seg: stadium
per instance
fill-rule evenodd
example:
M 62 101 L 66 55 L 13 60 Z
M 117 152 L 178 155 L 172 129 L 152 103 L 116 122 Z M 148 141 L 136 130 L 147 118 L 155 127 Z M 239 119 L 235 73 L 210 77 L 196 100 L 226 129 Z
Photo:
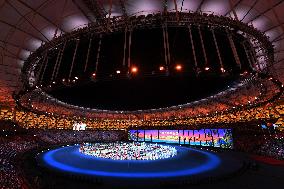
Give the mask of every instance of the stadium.
M 84 188 L 257 188 L 284 187 L 284 70 L 284 0 L 76 0 L 26 0 L 0 0 L 0 171 L 0 189 Z

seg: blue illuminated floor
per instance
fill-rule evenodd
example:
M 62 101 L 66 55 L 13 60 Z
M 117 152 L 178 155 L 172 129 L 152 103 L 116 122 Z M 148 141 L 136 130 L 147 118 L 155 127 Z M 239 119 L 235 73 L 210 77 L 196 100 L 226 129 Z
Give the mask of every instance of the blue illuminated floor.
M 114 160 L 97 158 L 79 153 L 79 146 L 75 146 L 63 147 L 55 149 L 42 153 L 39 157 L 40 161 L 44 166 L 54 170 L 71 173 L 91 176 L 125 178 L 157 178 L 184 177 L 196 175 L 205 175 L 209 176 L 221 174 L 224 174 L 231 171 L 231 169 L 238 169 L 242 164 L 236 160 L 222 157 L 215 153 L 184 147 L 177 146 L 178 153 L 175 157 L 168 159 L 149 161 L 142 160 L 138 161 L 132 160 Z M 226 168 L 228 164 L 231 168 Z

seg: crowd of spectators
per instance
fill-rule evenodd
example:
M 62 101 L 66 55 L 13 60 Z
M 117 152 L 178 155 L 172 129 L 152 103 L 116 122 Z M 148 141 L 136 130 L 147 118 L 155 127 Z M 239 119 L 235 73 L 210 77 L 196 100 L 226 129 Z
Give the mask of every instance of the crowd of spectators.
M 27 183 L 22 175 L 22 171 L 19 166 L 19 160 L 22 154 L 28 151 L 39 148 L 45 146 L 59 145 L 60 144 L 77 143 L 89 141 L 117 141 L 125 139 L 124 132 L 112 131 L 83 131 L 61 130 L 29 130 L 29 132 L 18 132 L 18 130 L 13 128 L 17 128 L 19 127 L 12 122 L 3 122 L 1 121 L 0 125 L 5 125 L 5 128 L 10 124 L 11 129 L 7 133 L 7 129 L 1 130 L 0 133 L 6 133 L 0 136 L 0 189 L 4 188 L 11 189 L 25 188 L 29 188 Z
M 27 151 L 28 150 L 38 147 L 37 141 L 36 140 L 32 140 L 28 137 L 12 137 L 6 138 L 0 137 L 1 144 L 0 145 L 0 166 L 1 164 L 0 173 L 0 188 L 7 188 L 12 189 L 25 188 L 26 183 L 20 173 L 20 171 L 17 167 L 17 159 L 18 155 L 23 153 Z
M 274 127 L 263 128 L 262 129 L 260 125 L 256 125 L 254 128 L 251 124 L 249 127 L 234 127 L 234 132 L 235 136 L 234 141 L 234 148 L 238 151 L 246 152 L 246 153 L 259 155 L 267 157 L 270 157 L 275 159 L 284 160 L 284 133 L 278 131 L 273 128 Z
M 31 129 L 26 132 L 18 132 L 18 126 L 11 122 L 6 124 L 11 124 L 11 129 L 8 136 L 5 128 L 5 135 L 0 135 L 0 188 L 29 188 L 27 183 L 22 175 L 24 175 L 21 170 L 18 161 L 22 154 L 31 150 L 38 149 L 42 147 L 85 142 L 110 141 L 110 142 L 127 140 L 127 135 L 125 131 L 113 131 L 91 130 L 82 131 L 64 130 L 53 130 Z M 237 151 L 241 151 L 252 154 L 258 154 L 271 157 L 278 159 L 284 159 L 284 134 L 266 129 L 261 129 L 260 125 L 255 123 L 247 124 L 237 124 L 233 126 L 234 130 L 233 134 L 234 142 L 234 147 Z M 221 127 L 220 125 L 216 125 L 216 127 Z M 1 129 L 0 132 L 4 132 Z
M 88 142 L 97 141 L 116 141 L 123 140 L 125 139 L 123 130 L 122 132 L 114 131 L 93 131 L 95 130 L 81 131 L 61 130 L 53 129 L 55 130 L 35 130 L 32 132 L 34 137 L 38 138 L 43 142 L 50 144 L 56 144 L 77 143 Z
M 280 136 L 282 137 L 276 137 L 272 139 L 265 142 L 264 145 L 262 145 L 258 152 L 260 155 L 272 157 L 280 160 L 284 160 L 284 137 Z

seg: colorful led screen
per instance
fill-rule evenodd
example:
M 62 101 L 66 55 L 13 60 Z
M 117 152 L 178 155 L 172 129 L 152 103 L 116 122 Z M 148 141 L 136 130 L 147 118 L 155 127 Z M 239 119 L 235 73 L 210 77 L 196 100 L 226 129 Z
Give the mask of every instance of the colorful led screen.
M 161 142 L 166 143 L 180 144 L 184 144 L 196 146 L 208 146 L 226 148 L 233 148 L 232 129 L 202 129 L 198 130 L 129 130 L 128 135 L 129 140 L 136 141 L 157 142 L 157 143 Z

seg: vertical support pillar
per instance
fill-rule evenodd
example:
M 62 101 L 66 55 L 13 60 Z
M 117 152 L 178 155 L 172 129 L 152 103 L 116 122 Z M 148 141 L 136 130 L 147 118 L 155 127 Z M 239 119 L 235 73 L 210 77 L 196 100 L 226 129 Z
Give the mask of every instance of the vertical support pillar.
M 254 69 L 252 64 L 251 57 L 250 57 L 247 49 L 244 43 L 242 43 L 243 48 L 244 48 L 247 59 L 249 63 L 251 69 Z
M 241 65 L 240 60 L 236 49 L 231 33 L 230 35 L 227 29 L 227 34 L 231 48 L 236 62 L 239 68 L 241 69 Z
M 109 28 L 110 24 L 110 19 L 112 10 L 112 6 L 113 4 L 112 0 L 109 0 L 109 4 L 108 17 L 107 24 L 107 28 Z
M 58 67 L 56 71 L 55 78 L 57 78 L 60 68 L 63 56 L 67 42 L 68 41 L 65 41 L 62 49 L 59 61 L 59 63 Z
M 62 49 L 59 50 L 57 56 L 56 60 L 52 74 L 51 79 L 52 82 L 56 77 L 54 77 L 55 74 L 57 70 L 57 68 L 59 65 L 59 61 L 61 57 L 62 51 L 64 50 L 65 46 L 63 45 Z
M 102 34 L 100 34 L 99 39 L 99 44 L 97 52 L 96 63 L 95 67 L 95 71 L 96 73 L 98 69 L 98 65 L 100 56 L 101 47 L 102 39 Z
M 179 14 L 177 4 L 176 0 L 174 0 L 174 2 L 176 13 L 176 19 L 178 23 L 179 21 L 179 15 L 178 12 Z
M 256 69 L 260 70 L 260 67 L 257 60 L 256 53 L 254 50 L 253 44 L 251 42 L 252 40 L 250 35 L 247 35 L 247 39 L 249 40 L 249 45 L 250 49 L 248 49 L 248 54 L 250 55 L 251 59 L 252 67 L 254 68 L 258 68 Z
M 193 56 L 194 60 L 195 70 L 198 71 L 199 70 L 196 56 L 195 48 L 193 39 L 192 34 L 191 26 L 188 26 L 190 38 L 192 50 L 193 52 Z
M 204 42 L 200 28 L 200 26 L 198 26 L 199 37 L 200 37 L 202 48 L 204 58 L 205 62 L 205 67 L 208 67 L 208 61 L 206 52 L 204 44 Z
M 76 56 L 79 43 L 80 40 L 78 39 L 76 39 L 76 44 L 75 51 L 74 52 L 72 61 L 70 70 L 68 78 L 69 81 L 71 78 L 72 73 L 73 69 Z
M 131 63 L 131 50 L 132 36 L 132 30 L 130 30 L 129 33 L 128 50 L 128 71 L 130 69 Z
M 162 29 L 163 31 L 163 39 L 164 53 L 166 55 L 164 55 L 166 68 L 168 66 L 168 62 L 167 51 L 166 39 L 165 28 L 163 25 Z
M 254 48 L 252 47 L 250 51 L 251 57 L 252 57 L 253 63 L 257 68 L 260 72 L 261 68 L 256 55 L 256 51 L 253 51 Z
M 212 27 L 211 30 L 213 36 L 214 42 L 216 48 L 217 56 L 218 54 L 219 63 L 221 68 L 220 68 L 222 72 L 226 72 L 225 71 L 222 60 L 220 52 L 217 41 L 214 30 Z
M 39 70 L 37 75 L 36 78 L 36 83 L 39 84 L 40 84 L 41 79 L 41 75 L 42 69 L 44 69 L 46 61 L 47 55 L 47 54 L 46 52 L 43 58 L 42 63 Z
M 41 84 L 43 80 L 45 73 L 48 63 L 48 56 L 46 52 L 45 66 L 42 74 L 41 77 L 39 84 Z
M 51 78 L 51 81 L 53 81 L 55 72 L 57 68 L 57 63 L 58 65 L 59 58 L 61 54 L 61 50 L 59 50 L 57 56 L 53 70 Z
M 168 28 L 166 24 L 165 30 L 166 42 L 167 52 L 168 62 L 168 66 L 171 62 L 171 57 L 169 43 Z
M 126 51 L 127 45 L 126 47 L 127 39 L 127 28 L 125 28 L 124 37 L 124 49 L 123 62 L 123 67 L 125 67 L 126 63 Z
M 251 56 L 255 66 L 259 69 L 257 70 L 260 70 L 260 66 L 257 60 L 256 56 L 254 52 L 250 51 Z
M 84 73 L 85 71 L 86 73 L 87 67 L 89 60 L 90 51 L 92 43 L 92 35 L 89 40 L 88 48 L 86 58 L 84 69 Z

